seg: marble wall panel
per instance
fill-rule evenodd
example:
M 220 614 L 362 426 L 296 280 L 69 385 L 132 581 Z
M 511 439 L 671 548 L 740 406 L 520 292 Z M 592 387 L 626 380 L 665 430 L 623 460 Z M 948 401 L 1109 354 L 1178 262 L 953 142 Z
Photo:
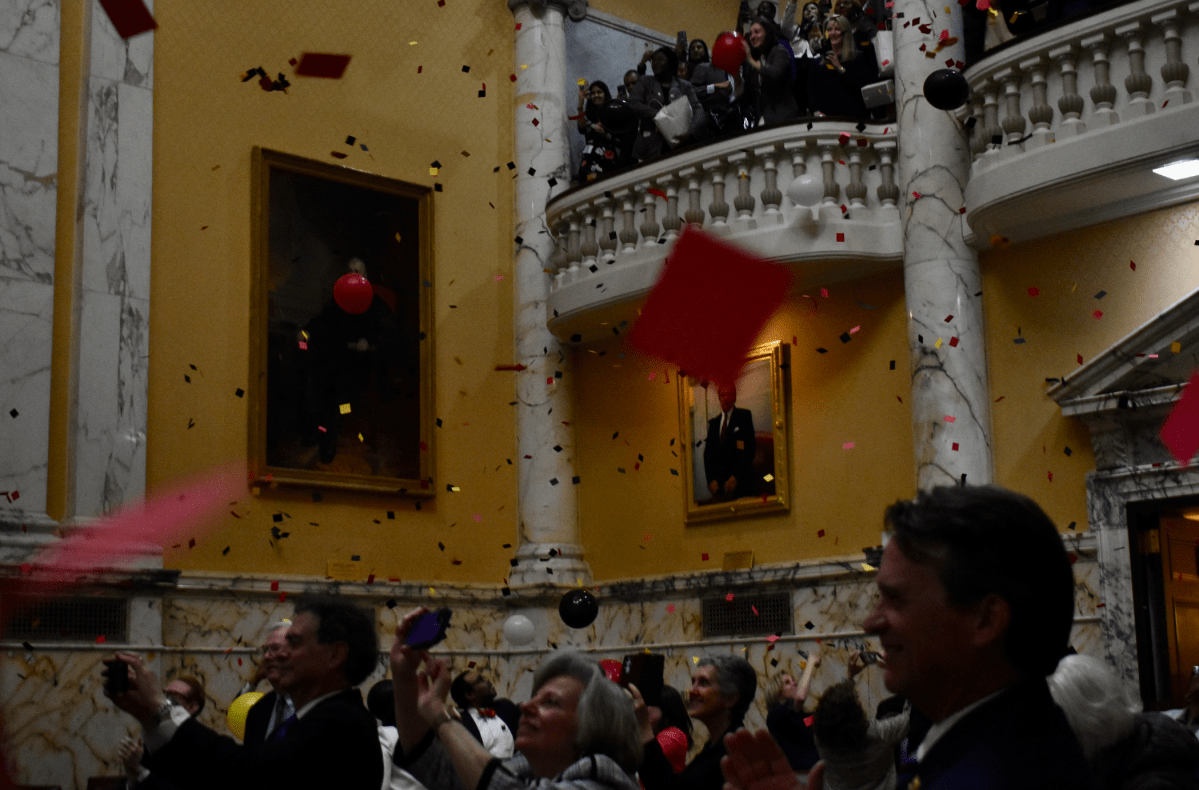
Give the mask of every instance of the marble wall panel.
M 0 51 L 45 63 L 58 65 L 59 61 L 60 9 L 59 0 L 9 0 L 0 7 Z
M 0 276 L 0 347 L 5 349 L 5 370 L 0 379 L 0 446 L 5 450 L 0 455 L 0 491 L 9 491 L 9 497 L 0 498 L 0 518 L 18 520 L 25 514 L 45 511 L 49 418 L 50 370 L 53 300 L 53 286 L 49 284 Z M 10 502 L 11 492 L 17 492 L 20 498 Z
M 152 88 L 153 44 L 153 33 L 144 33 L 127 40 L 121 39 L 98 0 L 92 1 L 91 76 L 125 83 L 129 85 Z M 146 7 L 153 13 L 153 0 L 144 0 Z

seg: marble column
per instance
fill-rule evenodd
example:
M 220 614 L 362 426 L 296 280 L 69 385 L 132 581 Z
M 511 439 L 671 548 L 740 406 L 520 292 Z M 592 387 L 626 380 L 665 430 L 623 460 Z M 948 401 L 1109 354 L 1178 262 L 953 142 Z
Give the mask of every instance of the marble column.
M 37 541 L 19 527 L 23 524 L 37 536 L 36 526 L 53 527 L 45 512 L 49 442 L 56 215 L 58 196 L 58 132 L 60 64 L 60 0 L 14 0 L 0 16 L 0 156 L 0 371 L 0 493 L 0 526 L 7 527 L 0 536 L 0 562 L 13 552 L 28 553 L 16 544 L 34 545 Z
M 547 327 L 547 301 L 551 277 L 544 272 L 555 247 L 544 213 L 548 200 L 570 186 L 567 110 L 561 90 L 565 79 L 565 4 L 556 0 L 508 0 L 515 19 L 515 158 L 516 166 L 514 236 L 518 237 L 515 265 L 515 360 L 528 368 L 517 374 L 517 413 L 518 495 L 520 544 L 508 582 L 513 585 L 590 583 L 590 571 L 584 560 L 579 531 L 574 432 L 572 425 L 572 373 L 569 354 Z M 579 18 L 577 2 L 571 16 Z
M 917 484 L 922 489 L 945 484 L 984 484 L 992 481 L 990 400 L 987 379 L 980 271 L 977 253 L 964 242 L 963 193 L 970 173 L 970 152 L 966 131 L 950 112 L 934 109 L 923 97 L 923 82 L 929 73 L 944 66 L 946 60 L 964 60 L 962 14 L 956 3 L 947 16 L 942 3 L 925 0 L 896 0 L 894 26 L 899 135 L 898 177 L 905 245 L 904 262 L 906 304 L 909 314 L 912 413 Z M 928 58 L 922 49 L 935 50 L 942 30 L 959 40 Z M 929 34 L 920 32 L 921 25 L 932 26 Z

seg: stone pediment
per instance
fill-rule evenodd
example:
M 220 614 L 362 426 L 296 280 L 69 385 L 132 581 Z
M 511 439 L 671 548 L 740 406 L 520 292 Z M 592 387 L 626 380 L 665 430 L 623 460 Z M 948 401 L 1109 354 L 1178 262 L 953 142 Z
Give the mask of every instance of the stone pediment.
M 1064 415 L 1077 417 L 1090 426 L 1098 470 L 1144 466 L 1173 465 L 1173 461 L 1157 438 L 1162 423 L 1193 372 L 1199 369 L 1199 290 L 1196 290 L 1116 343 L 1050 388 L 1047 394 L 1058 404 Z

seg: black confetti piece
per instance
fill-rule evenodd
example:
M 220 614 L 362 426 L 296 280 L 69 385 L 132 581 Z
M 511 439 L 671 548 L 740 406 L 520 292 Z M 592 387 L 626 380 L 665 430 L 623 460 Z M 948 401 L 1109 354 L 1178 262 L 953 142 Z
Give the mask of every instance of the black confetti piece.
M 245 397 L 244 396 L 244 390 L 240 388 L 239 388 L 235 390 L 235 395 L 239 398 Z

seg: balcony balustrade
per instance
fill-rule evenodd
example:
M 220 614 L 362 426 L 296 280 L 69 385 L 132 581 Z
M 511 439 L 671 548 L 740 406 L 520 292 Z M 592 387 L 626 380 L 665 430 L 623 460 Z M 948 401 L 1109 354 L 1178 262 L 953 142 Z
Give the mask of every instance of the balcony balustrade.
M 1199 108 L 1187 86 L 1191 60 L 1199 50 L 1199 1 L 1140 0 L 1004 45 L 965 72 L 973 96 L 959 116 L 971 127 L 972 173 L 966 193 L 967 219 L 981 247 L 995 234 L 1020 242 L 1193 199 L 1199 194 L 1199 184 L 1172 182 L 1150 172 L 1153 167 L 1199 153 Z
M 766 258 L 793 266 L 797 286 L 858 278 L 902 264 L 902 241 L 895 178 L 896 133 L 893 123 L 854 124 L 842 121 L 817 120 L 758 131 L 665 158 L 573 191 L 553 201 L 547 209 L 547 223 L 557 243 L 547 271 L 554 275 L 547 307 L 550 328 L 560 337 L 588 341 L 620 333 L 656 280 L 672 243 L 687 222 L 729 239 Z

